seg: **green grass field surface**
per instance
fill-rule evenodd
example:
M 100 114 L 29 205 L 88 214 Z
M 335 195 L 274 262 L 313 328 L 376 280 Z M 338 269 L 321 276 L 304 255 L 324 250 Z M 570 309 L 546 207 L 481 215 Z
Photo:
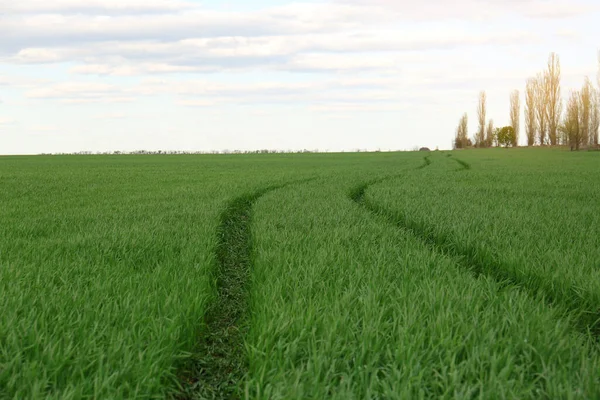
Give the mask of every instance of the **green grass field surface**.
M 432 166 L 418 174 L 392 179 L 373 186 L 367 192 L 368 201 L 394 213 L 407 224 L 445 249 L 467 258 L 471 264 L 489 274 L 512 281 L 531 293 L 544 295 L 547 302 L 566 309 L 572 314 L 581 330 L 589 330 L 597 336 L 600 332 L 600 224 L 600 181 L 598 177 L 600 153 L 594 152 L 573 153 L 565 151 L 532 149 L 496 149 L 492 150 L 456 152 L 453 157 L 431 157 Z M 464 170 L 455 160 L 466 162 L 471 168 Z
M 592 398 L 600 396 L 598 385 L 598 358 L 588 338 L 572 330 L 567 319 L 518 287 L 504 285 L 488 276 L 477 277 L 440 252 L 431 250 L 420 238 L 351 201 L 351 192 L 357 182 L 372 180 L 370 173 L 305 184 L 299 188 L 290 188 L 265 196 L 256 206 L 254 275 L 251 331 L 247 344 L 250 360 L 250 377 L 246 384 L 248 397 L 270 399 L 307 398 L 400 398 Z M 415 176 L 412 185 L 417 183 L 416 161 L 389 167 L 401 176 Z
M 49 156 L 0 158 L 0 398 L 65 399 L 96 398 L 187 398 L 312 399 L 415 398 L 600 398 L 600 360 L 597 315 L 600 308 L 600 250 L 599 153 L 541 149 L 496 149 L 452 152 L 264 155 L 164 156 Z
M 177 370 L 194 347 L 207 304 L 216 293 L 211 277 L 218 219 L 222 207 L 229 198 L 261 186 L 285 181 L 286 174 L 303 175 L 302 166 L 279 161 L 274 169 L 270 158 L 241 159 L 233 157 L 36 157 L 0 159 L 0 324 L 0 397 L 29 398 L 138 398 L 163 397 L 178 390 Z

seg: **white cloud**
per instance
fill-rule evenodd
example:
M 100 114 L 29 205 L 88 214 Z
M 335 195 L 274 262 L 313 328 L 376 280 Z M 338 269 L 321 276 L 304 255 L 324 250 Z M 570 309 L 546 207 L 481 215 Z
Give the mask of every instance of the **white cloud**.
M 114 85 L 98 83 L 78 82 L 65 82 L 32 88 L 24 93 L 26 97 L 32 99 L 48 99 L 59 100 L 64 103 L 69 104 L 77 104 L 97 102 L 115 103 L 116 102 L 129 102 L 134 100 L 134 96 L 130 95 L 125 88 Z
M 68 70 L 75 74 L 127 76 L 186 72 L 193 73 L 248 69 L 277 70 L 340 70 L 386 69 L 393 68 L 403 61 L 405 53 L 431 49 L 439 50 L 487 45 L 513 45 L 517 43 L 535 42 L 540 39 L 537 35 L 517 30 L 483 32 L 475 36 L 463 29 L 431 28 L 390 30 L 365 32 L 361 34 L 345 33 L 326 35 L 305 35 L 253 37 L 227 37 L 207 39 L 189 39 L 173 42 L 116 42 L 94 43 L 81 47 L 31 48 L 24 49 L 8 60 L 18 63 L 61 62 L 80 63 Z
M 282 66 L 282 68 L 286 68 L 306 70 L 317 70 L 321 69 L 330 70 L 352 70 L 375 69 L 389 69 L 397 67 L 397 63 L 392 57 L 379 56 L 375 56 L 356 57 L 356 55 L 349 55 L 325 53 L 319 54 L 304 54 L 294 57 L 290 62 L 289 66 Z
M 343 114 L 359 112 L 396 112 L 408 109 L 405 105 L 384 104 L 360 103 L 332 103 L 330 104 L 311 106 L 310 110 L 326 113 L 341 113 Z
M 4 118 L 0 117 L 0 126 L 5 126 L 14 124 L 16 121 L 13 119 L 8 118 Z
M 582 36 L 581 33 L 573 29 L 567 29 L 561 28 L 557 30 L 556 35 L 557 37 L 568 40 L 575 41 L 579 40 Z
M 565 19 L 576 16 L 597 12 L 600 10 L 600 4 L 592 4 L 579 1 L 555 0 L 551 1 L 547 0 L 528 0 L 522 6 L 522 12 L 526 17 L 557 19 Z
M 527 75 L 521 68 L 506 68 L 501 71 L 481 69 L 469 59 L 458 58 L 445 60 L 442 64 L 435 56 L 414 55 L 396 58 L 376 57 L 371 59 L 367 57 L 358 58 L 343 54 L 317 54 L 301 59 L 285 68 L 292 71 L 316 69 L 346 71 L 352 72 L 335 75 L 325 75 L 302 82 L 291 82 L 282 77 L 256 82 L 216 82 L 208 77 L 201 79 L 150 78 L 135 82 L 112 84 L 98 82 L 72 81 L 56 83 L 41 83 L 29 87 L 25 94 L 26 98 L 55 100 L 71 104 L 98 102 L 106 103 L 132 101 L 140 97 L 155 96 L 178 96 L 177 105 L 199 107 L 213 106 L 227 104 L 305 104 L 336 105 L 342 103 L 378 103 L 378 109 L 384 102 L 395 103 L 409 95 L 412 103 L 436 102 L 438 95 L 431 95 L 441 91 L 461 97 L 471 92 L 464 87 L 477 86 L 491 90 L 523 82 Z M 107 72 L 99 67 L 88 72 Z M 122 74 L 136 71 L 121 69 Z M 359 74 L 355 71 L 366 71 Z
M 350 14 L 327 13 L 319 12 L 322 6 L 300 8 L 296 13 L 295 8 L 270 9 L 262 12 L 235 13 L 211 11 L 199 8 L 177 14 L 167 13 L 161 14 L 108 16 L 99 14 L 70 14 L 66 13 L 46 14 L 14 14 L 4 18 L 0 33 L 12 49 L 16 48 L 64 45 L 68 43 L 84 43 L 117 40 L 121 41 L 142 40 L 180 40 L 189 38 L 234 36 L 257 36 L 273 34 L 283 34 L 338 31 L 347 27 L 349 22 L 341 18 Z M 358 20 L 358 14 L 353 17 Z
M 106 13 L 115 14 L 124 13 L 141 13 L 174 12 L 188 10 L 194 7 L 192 3 L 188 2 L 173 0 L 87 0 L 83 1 L 79 0 L 18 0 L 5 3 L 0 8 L 5 13 L 48 13 L 52 14 L 61 13 L 90 13 L 97 14 Z
M 449 6 L 446 0 L 433 0 L 417 3 L 404 1 L 357 1 L 353 4 L 329 3 L 300 3 L 249 12 L 212 11 L 187 2 L 101 1 L 84 2 L 73 0 L 64 0 L 58 3 L 27 0 L 20 0 L 8 8 L 14 11 L 4 18 L 0 33 L 6 42 L 6 51 L 18 52 L 27 48 L 71 46 L 83 47 L 88 43 L 113 41 L 128 42 L 153 41 L 174 43 L 192 39 L 188 42 L 181 42 L 184 46 L 215 49 L 213 56 L 235 56 L 289 54 L 289 48 L 312 49 L 323 46 L 323 50 L 343 49 L 350 43 L 366 48 L 393 47 L 398 45 L 397 38 L 404 32 L 404 42 L 415 42 L 410 37 L 416 33 L 422 38 L 422 30 L 431 30 L 431 26 L 423 26 L 420 33 L 413 27 L 402 28 L 406 23 L 421 21 L 437 22 L 442 17 L 478 18 L 484 16 L 490 21 L 498 20 L 503 14 L 516 12 L 526 16 L 537 13 L 563 15 L 568 6 L 569 13 L 589 11 L 589 6 L 578 1 L 567 3 L 563 0 L 547 0 L 542 8 L 540 1 L 532 0 L 521 2 L 460 0 L 463 4 Z M 104 9 L 111 10 L 128 9 L 139 12 L 135 15 L 107 15 L 100 13 Z M 155 14 L 142 14 L 146 8 L 163 12 Z M 386 34 L 389 45 L 382 44 L 385 38 L 376 36 L 378 32 Z M 149 45 L 158 51 L 161 44 Z M 16 13 L 20 8 L 32 13 Z M 363 35 L 365 30 L 371 31 L 371 37 Z M 210 43 L 210 38 L 214 38 L 221 43 Z M 384 31 L 391 27 L 392 35 Z M 80 13 L 81 9 L 87 10 L 91 13 Z M 345 37 L 335 37 L 341 32 Z M 168 12 L 171 8 L 180 12 Z M 290 40 L 289 35 L 297 36 Z
M 13 59 L 17 62 L 22 63 L 51 63 L 60 61 L 64 58 L 58 52 L 52 49 L 44 48 L 27 48 L 19 51 Z
M 199 72 L 213 70 L 216 68 L 212 68 L 189 66 L 185 66 L 171 65 L 163 63 L 139 63 L 141 64 L 132 63 L 128 64 L 115 65 L 105 64 L 85 64 L 76 66 L 69 69 L 69 72 L 74 74 L 93 75 L 131 76 L 135 76 L 151 74 L 185 72 Z
M 301 100 L 332 88 L 332 84 L 327 82 L 296 83 L 284 82 L 232 83 L 225 84 L 212 82 L 208 80 L 161 80 L 151 79 L 143 82 L 130 91 L 144 95 L 172 94 L 187 97 L 196 102 L 202 97 L 202 101 L 229 103 L 246 103 Z
M 124 113 L 120 113 L 116 112 L 117 113 L 107 113 L 96 115 L 92 118 L 102 120 L 107 120 L 124 119 L 128 117 L 128 115 Z
M 537 18 L 567 18 L 577 15 L 598 11 L 598 5 L 581 0 L 457 0 L 450 2 L 443 0 L 431 0 L 416 2 L 409 0 L 334 0 L 339 4 L 351 4 L 383 9 L 390 13 L 394 12 L 401 13 L 404 19 L 427 21 L 445 19 L 475 20 L 488 21 L 492 19 L 505 17 L 509 15 L 516 15 Z
M 135 97 L 125 97 L 119 96 L 115 97 L 105 96 L 106 97 L 83 98 L 85 97 L 79 98 L 69 98 L 61 99 L 61 102 L 65 104 L 79 104 L 100 103 L 105 103 L 109 104 L 120 103 L 129 103 L 135 101 Z
M 178 100 L 176 104 L 181 106 L 192 107 L 211 107 L 217 104 L 217 102 L 215 101 L 206 100 L 190 99 L 185 99 L 183 100 Z
M 58 132 L 59 128 L 55 125 L 49 124 L 39 124 L 37 125 L 33 125 L 29 127 L 30 130 L 35 133 L 37 132 L 44 133 Z

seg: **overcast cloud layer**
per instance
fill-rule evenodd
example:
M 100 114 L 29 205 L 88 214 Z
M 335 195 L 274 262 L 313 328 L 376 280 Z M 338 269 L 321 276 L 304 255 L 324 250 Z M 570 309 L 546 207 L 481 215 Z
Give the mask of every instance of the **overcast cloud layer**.
M 360 149 L 410 149 L 416 146 L 449 148 L 456 123 L 463 112 L 469 111 L 474 132 L 477 94 L 481 89 L 488 92 L 490 116 L 500 125 L 508 123 L 508 92 L 525 87 L 525 80 L 542 69 L 551 50 L 560 54 L 563 70 L 563 95 L 596 73 L 600 33 L 600 5 L 592 0 L 425 0 L 418 2 L 402 0 L 373 0 L 292 2 L 269 0 L 255 1 L 129 0 L 0 0 L 0 154 L 151 149 L 205 150 L 224 149 L 316 149 L 333 151 Z

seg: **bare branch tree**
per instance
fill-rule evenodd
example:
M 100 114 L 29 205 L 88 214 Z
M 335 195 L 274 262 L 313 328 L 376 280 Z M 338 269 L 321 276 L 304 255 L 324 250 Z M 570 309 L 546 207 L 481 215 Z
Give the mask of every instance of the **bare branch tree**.
M 520 94 L 518 90 L 514 90 L 510 95 L 510 116 L 511 126 L 514 131 L 514 140 L 512 144 L 515 148 L 518 144 L 520 129 Z
M 468 131 L 468 116 L 466 112 L 461 118 L 459 122 L 458 126 L 456 130 L 455 143 L 454 148 L 465 148 L 469 146 Z
M 536 106 L 536 81 L 533 77 L 527 80 L 525 95 L 525 124 L 527 139 L 527 145 L 532 147 L 535 143 L 536 133 L 537 129 Z
M 547 111 L 548 132 L 549 140 L 551 145 L 556 145 L 558 136 L 557 134 L 560 121 L 560 117 L 562 112 L 561 87 L 560 86 L 561 74 L 560 61 L 558 55 L 551 53 L 548 60 L 548 68 L 544 75 L 545 91 L 546 92 L 545 96 Z
M 581 96 L 578 91 L 572 91 L 569 99 L 567 105 L 565 116 L 562 124 L 561 129 L 568 138 L 568 140 L 571 150 L 579 150 L 581 143 L 580 114 L 580 104 Z
M 584 83 L 580 92 L 580 102 L 579 123 L 581 135 L 581 144 L 587 147 L 590 143 L 590 121 L 592 114 L 591 112 L 592 106 L 593 87 L 588 77 L 586 77 Z
M 600 117 L 600 88 L 596 89 L 592 88 L 592 108 L 590 118 L 590 144 L 595 147 L 597 147 L 599 143 Z
M 486 91 L 481 91 L 479 95 L 478 108 L 477 107 L 478 123 L 478 130 L 475 139 L 475 143 L 476 147 L 485 147 L 485 130 L 486 126 L 487 100 Z
M 486 147 L 492 147 L 492 146 L 494 142 L 494 123 L 493 119 L 490 119 L 487 126 L 486 131 L 485 137 Z
M 594 92 L 595 107 L 593 107 L 592 111 L 590 128 L 591 138 L 592 144 L 596 147 L 598 147 L 600 139 L 600 76 L 600 51 L 598 51 L 598 63 L 597 82 L 597 86 L 598 86 Z
M 537 123 L 538 141 L 539 145 L 543 145 L 546 144 L 547 124 L 547 94 L 544 76 L 543 74 L 538 74 L 536 79 L 535 92 L 536 119 Z

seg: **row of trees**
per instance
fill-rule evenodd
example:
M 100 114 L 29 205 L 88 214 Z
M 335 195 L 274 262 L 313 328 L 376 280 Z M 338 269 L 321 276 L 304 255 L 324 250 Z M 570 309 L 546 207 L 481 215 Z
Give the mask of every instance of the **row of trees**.
M 541 145 L 568 145 L 573 150 L 578 150 L 582 147 L 598 147 L 600 130 L 600 51 L 598 55 L 599 69 L 597 78 L 598 88 L 594 87 L 590 79 L 586 77 L 582 89 L 571 91 L 563 114 L 563 100 L 561 96 L 561 70 L 559 57 L 554 53 L 550 54 L 546 69 L 535 77 L 529 78 L 526 83 L 524 118 L 528 146 Z M 486 121 L 487 113 L 487 96 L 485 91 L 480 92 L 477 110 L 478 129 L 472 140 L 468 135 L 468 116 L 466 112 L 461 118 L 455 134 L 454 148 L 505 146 L 517 146 L 519 141 L 521 104 L 519 90 L 514 90 L 510 95 L 510 126 L 494 129 L 493 119 Z
M 587 77 L 581 90 L 577 91 L 572 91 L 568 100 L 564 119 L 560 129 L 562 136 L 562 141 L 569 144 L 571 150 L 578 150 L 582 147 L 598 147 L 599 143 L 598 133 L 600 126 L 600 74 L 599 72 L 598 83 L 598 89 L 595 88 Z
M 470 139 L 468 135 L 468 115 L 466 112 L 461 118 L 456 133 L 454 143 L 454 148 L 465 148 L 472 147 L 485 148 L 495 146 L 517 146 L 519 136 L 520 124 L 520 97 L 518 91 L 512 92 L 510 98 L 510 113 L 511 125 L 500 128 L 495 128 L 493 118 L 486 121 L 487 111 L 487 96 L 485 91 L 480 92 L 477 111 L 478 125 L 478 129 L 473 139 Z
M 173 150 L 151 150 L 115 151 L 81 151 L 69 153 L 62 152 L 54 153 L 41 153 L 38 155 L 188 155 L 229 154 L 288 154 L 311 153 L 321 153 L 322 151 L 315 149 L 311 150 L 307 149 L 299 150 L 279 150 L 271 149 L 249 150 L 233 150 L 225 149 L 223 150 L 197 151 Z M 361 149 L 356 149 L 355 152 L 361 152 Z

